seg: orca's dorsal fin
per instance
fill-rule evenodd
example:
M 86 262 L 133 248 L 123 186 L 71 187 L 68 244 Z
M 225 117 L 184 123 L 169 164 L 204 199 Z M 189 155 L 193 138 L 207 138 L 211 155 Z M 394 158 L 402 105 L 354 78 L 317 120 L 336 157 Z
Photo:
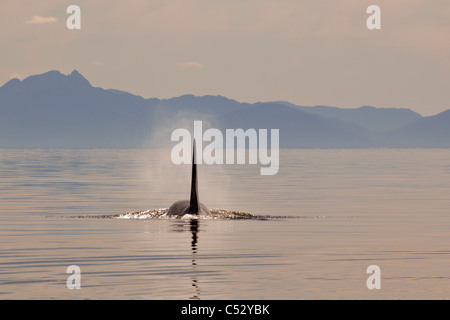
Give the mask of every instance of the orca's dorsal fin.
M 199 212 L 199 202 L 198 193 L 197 172 L 197 166 L 195 158 L 196 150 L 196 145 L 195 138 L 193 142 L 192 164 L 191 188 L 190 203 L 188 211 L 189 213 L 198 214 Z

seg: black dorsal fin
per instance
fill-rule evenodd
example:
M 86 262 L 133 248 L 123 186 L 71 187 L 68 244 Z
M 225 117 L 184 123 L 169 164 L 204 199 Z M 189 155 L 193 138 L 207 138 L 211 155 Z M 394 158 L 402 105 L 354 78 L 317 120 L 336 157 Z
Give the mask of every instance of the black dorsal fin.
M 195 158 L 196 150 L 196 143 L 194 138 L 193 144 L 192 165 L 191 189 L 190 202 L 188 213 L 198 214 L 199 212 L 199 204 L 198 193 L 197 172 L 197 166 Z

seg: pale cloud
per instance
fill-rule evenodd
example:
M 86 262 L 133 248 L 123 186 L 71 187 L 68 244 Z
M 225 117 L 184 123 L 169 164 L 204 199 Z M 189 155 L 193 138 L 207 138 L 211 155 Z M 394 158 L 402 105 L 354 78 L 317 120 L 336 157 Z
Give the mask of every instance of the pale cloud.
M 90 61 L 91 64 L 95 66 L 102 66 L 104 64 L 103 61 L 97 60 L 94 60 Z
M 202 69 L 203 67 L 203 65 L 201 63 L 193 61 L 188 61 L 190 62 L 178 63 L 177 65 L 179 68 L 184 69 Z
M 57 18 L 53 17 L 45 17 L 37 16 L 35 15 L 32 19 L 25 22 L 27 24 L 40 24 L 53 23 L 57 21 Z

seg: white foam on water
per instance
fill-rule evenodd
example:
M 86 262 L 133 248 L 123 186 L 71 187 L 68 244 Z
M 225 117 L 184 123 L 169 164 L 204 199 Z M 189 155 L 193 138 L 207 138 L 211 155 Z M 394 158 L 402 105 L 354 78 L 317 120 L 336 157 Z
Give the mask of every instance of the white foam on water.
M 222 209 L 210 209 L 211 216 L 188 214 L 181 217 L 175 216 L 167 216 L 168 208 L 161 208 L 159 209 L 150 209 L 142 211 L 130 212 L 122 214 L 115 216 L 107 216 L 112 218 L 128 220 L 133 219 L 141 220 L 154 219 L 257 219 L 258 216 L 249 213 L 237 211 L 230 211 Z

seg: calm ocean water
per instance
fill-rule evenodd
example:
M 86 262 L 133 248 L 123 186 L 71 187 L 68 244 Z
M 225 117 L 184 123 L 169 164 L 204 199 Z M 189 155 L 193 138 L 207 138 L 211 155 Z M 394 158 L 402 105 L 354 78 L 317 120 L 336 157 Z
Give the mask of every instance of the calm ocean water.
M 101 217 L 155 208 L 166 208 L 175 201 L 188 198 L 190 183 L 190 166 L 174 166 L 170 160 L 170 150 L 6 150 L 0 150 L 0 299 L 450 299 L 450 150 L 427 149 L 387 150 L 281 150 L 279 174 L 272 176 L 260 176 L 259 165 L 199 166 L 200 200 L 211 208 L 243 211 L 258 215 L 281 217 L 263 220 L 183 220 L 167 219 L 127 220 Z M 68 265 L 78 265 L 81 270 L 81 290 L 69 290 L 66 285 Z M 381 290 L 368 290 L 366 268 L 375 264 L 381 268 Z

